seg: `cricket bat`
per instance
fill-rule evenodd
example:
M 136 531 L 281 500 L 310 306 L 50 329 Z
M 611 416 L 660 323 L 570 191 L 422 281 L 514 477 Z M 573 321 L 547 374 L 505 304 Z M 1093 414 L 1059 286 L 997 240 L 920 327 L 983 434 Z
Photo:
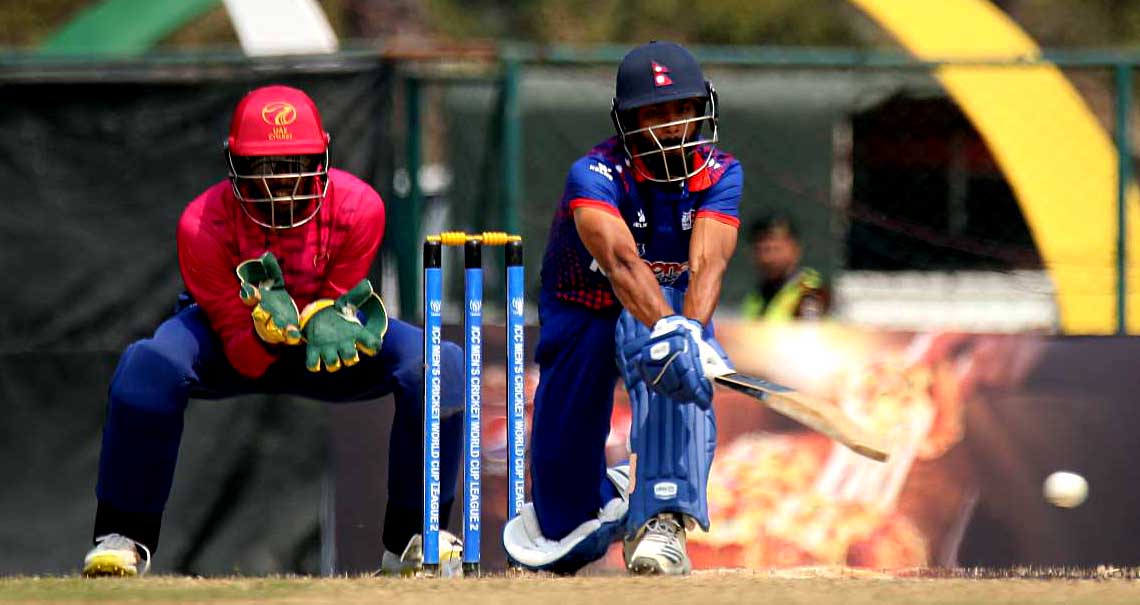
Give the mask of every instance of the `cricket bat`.
M 716 383 L 756 398 L 775 411 L 800 423 L 842 444 L 860 455 L 882 462 L 889 457 L 888 451 L 878 438 L 862 428 L 843 413 L 840 408 L 827 402 L 798 392 L 788 387 L 744 374 L 733 372 L 715 378 Z

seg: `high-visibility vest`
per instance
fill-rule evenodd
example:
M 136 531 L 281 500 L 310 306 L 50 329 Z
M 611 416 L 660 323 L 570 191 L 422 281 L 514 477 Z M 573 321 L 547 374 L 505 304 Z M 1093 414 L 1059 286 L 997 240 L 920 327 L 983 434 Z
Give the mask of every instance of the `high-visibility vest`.
M 770 301 L 765 302 L 758 292 L 754 290 L 748 293 L 742 305 L 742 314 L 744 318 L 749 319 L 772 321 L 786 321 L 794 319 L 797 310 L 804 295 L 812 291 L 816 291 L 822 288 L 823 282 L 821 275 L 814 269 L 805 267 L 792 276 L 777 292 Z

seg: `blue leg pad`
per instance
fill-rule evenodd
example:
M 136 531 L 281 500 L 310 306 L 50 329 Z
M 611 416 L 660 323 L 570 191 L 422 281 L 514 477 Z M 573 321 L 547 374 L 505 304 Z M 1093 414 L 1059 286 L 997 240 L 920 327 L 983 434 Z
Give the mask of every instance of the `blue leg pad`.
M 679 512 L 693 517 L 702 528 L 708 530 L 707 483 L 716 445 L 716 424 L 713 409 L 702 410 L 696 403 L 675 401 L 654 393 L 644 384 L 632 360 L 648 337 L 650 330 L 624 310 L 615 328 L 617 362 L 630 399 L 632 411 L 630 442 L 633 455 L 631 466 L 635 476 L 630 494 L 627 533 L 634 533 L 649 519 L 661 512 Z M 675 309 L 680 309 L 684 294 L 670 288 L 663 288 L 666 297 Z

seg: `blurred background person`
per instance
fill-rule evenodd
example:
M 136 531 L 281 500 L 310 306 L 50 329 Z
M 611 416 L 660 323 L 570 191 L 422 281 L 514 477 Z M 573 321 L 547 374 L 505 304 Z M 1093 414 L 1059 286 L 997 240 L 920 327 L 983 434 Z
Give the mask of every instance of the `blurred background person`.
M 811 267 L 801 266 L 802 251 L 795 225 L 788 216 L 781 214 L 771 214 L 753 222 L 749 231 L 751 258 L 757 277 L 754 287 L 745 297 L 742 307 L 742 317 L 752 320 L 820 319 L 827 314 L 830 306 L 830 293 L 820 273 Z

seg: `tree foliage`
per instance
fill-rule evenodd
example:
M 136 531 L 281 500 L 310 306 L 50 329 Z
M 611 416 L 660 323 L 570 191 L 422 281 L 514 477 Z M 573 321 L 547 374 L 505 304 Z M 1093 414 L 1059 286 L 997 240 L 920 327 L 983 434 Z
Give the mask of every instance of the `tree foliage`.
M 457 0 L 430 0 L 430 16 L 444 34 L 457 38 L 480 37 L 503 37 L 545 42 L 591 43 L 610 42 L 635 42 L 658 38 L 701 44 L 846 45 L 858 43 L 855 31 L 861 16 L 844 0 L 720 0 L 716 2 L 695 3 L 688 0 L 595 0 L 589 3 L 566 0 L 483 0 L 472 2 Z
M 8 0 L 0 14 L 0 45 L 14 47 L 25 47 L 37 44 L 49 34 L 72 18 L 80 9 L 90 4 L 90 0 Z
M 886 43 L 886 36 L 847 0 L 718 0 L 707 2 L 684 0 L 467 0 L 318 0 L 341 38 L 376 39 L 413 31 L 417 36 L 463 40 L 505 39 L 546 43 L 636 43 L 651 39 L 671 39 L 692 44 L 747 45 L 865 46 Z M 993 0 L 1044 47 L 1114 47 L 1140 45 L 1140 3 L 1136 0 Z M 0 14 L 0 47 L 33 47 L 41 43 L 83 9 L 103 0 L 7 0 Z M 164 45 L 183 48 L 237 44 L 220 0 L 219 7 L 165 40 Z M 942 0 L 898 0 L 910 2 L 934 2 Z

